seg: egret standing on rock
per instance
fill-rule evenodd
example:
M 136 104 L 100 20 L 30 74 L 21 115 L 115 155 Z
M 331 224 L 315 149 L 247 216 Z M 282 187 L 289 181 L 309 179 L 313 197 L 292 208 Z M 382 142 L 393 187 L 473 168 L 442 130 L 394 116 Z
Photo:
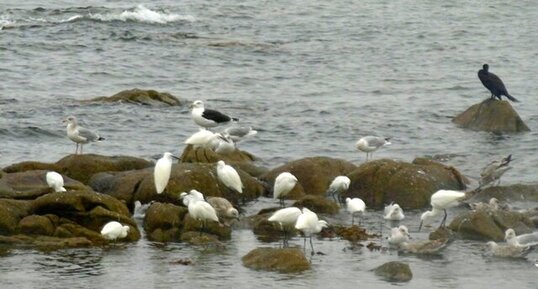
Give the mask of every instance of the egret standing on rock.
M 242 193 L 243 185 L 240 177 L 237 171 L 231 166 L 224 163 L 225 162 L 221 160 L 217 162 L 217 175 L 219 180 L 227 187 L 239 193 Z
M 351 180 L 346 176 L 336 176 L 331 183 L 326 194 L 330 195 L 334 200 L 334 201 L 338 203 L 342 203 L 341 198 L 341 194 L 346 191 L 347 191 L 350 185 Z M 337 194 L 338 196 L 338 201 L 337 198 Z
M 289 208 L 284 208 L 277 211 L 267 220 L 271 222 L 275 222 L 279 223 L 280 227 L 284 234 L 283 243 L 283 247 L 288 247 L 288 240 L 289 238 L 287 229 L 290 227 L 294 227 L 296 223 L 298 218 L 302 213 L 300 209 L 296 207 L 287 207 Z
M 386 145 L 391 145 L 390 138 L 386 138 L 374 136 L 365 136 L 358 140 L 356 144 L 357 149 L 366 153 L 366 161 L 368 161 L 370 154 L 370 158 L 373 154 L 373 152 L 382 147 Z
M 207 221 L 212 221 L 219 222 L 218 215 L 217 217 L 216 211 L 210 204 L 203 200 L 191 199 L 188 204 L 188 210 L 190 217 L 202 223 L 200 231 L 200 235 L 202 235 L 202 231 L 206 226 Z
M 356 214 L 363 214 L 366 208 L 364 201 L 359 198 L 355 198 L 351 199 L 352 198 L 346 198 L 346 204 L 347 210 L 352 216 L 352 225 L 354 225 L 354 218 Z
M 192 110 L 191 115 L 194 122 L 198 125 L 204 128 L 216 127 L 218 125 L 227 123 L 231 121 L 238 121 L 238 118 L 232 118 L 218 111 L 204 108 L 204 103 L 200 100 L 196 100 L 191 104 Z
M 83 144 L 88 144 L 86 143 L 104 140 L 105 139 L 101 137 L 95 132 L 79 126 L 77 120 L 75 116 L 69 116 L 62 122 L 67 123 L 67 135 L 69 139 L 76 143 L 76 149 L 75 154 L 77 154 L 79 145 L 80 143 L 80 155 L 83 151 Z
M 100 233 L 105 239 L 110 240 L 114 240 L 121 239 L 126 237 L 130 229 L 130 227 L 129 226 L 125 226 L 120 223 L 116 221 L 111 221 L 106 224 L 102 229 Z
M 302 210 L 302 214 L 298 216 L 295 226 L 296 229 L 302 231 L 304 236 L 304 244 L 303 248 L 305 252 L 306 242 L 306 238 L 309 237 L 310 239 L 311 250 L 311 255 L 315 254 L 314 247 L 313 249 L 312 235 L 321 232 L 322 229 L 328 226 L 327 222 L 323 220 L 319 220 L 317 214 L 309 210 L 308 208 L 304 207 Z
M 421 221 L 419 227 L 419 232 L 423 226 L 429 225 L 434 222 L 434 218 L 444 212 L 444 216 L 442 221 L 440 227 L 444 226 L 446 221 L 447 215 L 446 209 L 457 206 L 461 200 L 465 197 L 465 193 L 457 191 L 449 190 L 439 190 L 431 196 L 431 200 L 430 202 L 432 207 L 432 211 L 427 211 L 421 215 Z
M 506 96 L 509 99 L 514 102 L 518 102 L 518 100 L 510 95 L 507 91 L 504 84 L 500 78 L 496 75 L 490 72 L 489 71 L 489 64 L 484 64 L 482 69 L 478 71 L 478 76 L 483 85 L 491 92 L 491 99 L 495 99 L 496 96 L 500 101 L 502 95 Z
M 279 199 L 281 207 L 284 207 L 284 201 L 283 197 L 287 195 L 289 192 L 293 190 L 298 181 L 296 177 L 292 174 L 288 172 L 284 172 L 280 174 L 275 178 L 273 193 L 273 198 L 275 199 Z
M 156 163 L 154 170 L 154 181 L 157 194 L 161 194 L 166 187 L 169 181 L 172 166 L 173 158 L 180 159 L 173 155 L 169 152 L 165 152 L 162 157 Z
M 46 173 L 46 180 L 49 187 L 54 189 L 55 192 L 65 192 L 66 190 L 64 187 L 64 181 L 62 175 L 56 172 L 52 171 Z

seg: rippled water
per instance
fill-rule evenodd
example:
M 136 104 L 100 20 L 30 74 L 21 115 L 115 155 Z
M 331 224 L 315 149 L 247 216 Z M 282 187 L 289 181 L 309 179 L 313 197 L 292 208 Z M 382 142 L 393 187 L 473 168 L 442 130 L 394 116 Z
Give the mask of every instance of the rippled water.
M 88 145 L 84 151 L 110 155 L 120 154 L 148 157 L 167 151 L 181 152 L 183 140 L 196 130 L 186 108 L 154 107 L 120 104 L 83 104 L 78 101 L 137 87 L 169 92 L 187 100 L 204 99 L 208 107 L 217 108 L 240 118 L 243 124 L 253 126 L 260 132 L 256 137 L 242 144 L 242 148 L 262 158 L 263 165 L 274 166 L 301 157 L 322 155 L 343 158 L 359 164 L 365 157 L 354 149 L 354 144 L 360 136 L 372 134 L 392 137 L 392 145 L 373 156 L 409 160 L 417 156 L 438 155 L 473 179 L 490 160 L 510 153 L 514 154 L 514 168 L 503 177 L 503 183 L 536 182 L 538 101 L 535 95 L 538 52 L 537 22 L 538 12 L 534 1 L 441 1 L 312 1 L 175 1 L 167 0 L 138 3 L 127 1 L 85 1 L 83 6 L 74 6 L 72 1 L 58 1 L 45 5 L 37 1 L 4 0 L 0 6 L 0 167 L 26 160 L 53 162 L 74 151 L 74 146 L 66 137 L 61 120 L 68 114 L 77 115 L 87 127 L 96 128 L 107 140 L 99 144 Z M 81 287 L 99 284 L 103 287 L 141 285 L 165 287 L 184 281 L 204 287 L 213 287 L 221 282 L 247 288 L 255 282 L 264 287 L 275 287 L 274 281 L 299 287 L 330 285 L 336 280 L 348 287 L 358 284 L 386 285 L 367 271 L 383 261 L 402 258 L 389 254 L 343 251 L 344 241 L 320 242 L 326 255 L 314 258 L 312 271 L 296 276 L 255 272 L 242 267 L 238 258 L 259 244 L 249 230 L 236 230 L 226 252 L 210 253 L 181 244 L 158 245 L 143 241 L 117 249 L 81 249 L 47 253 L 13 250 L 0 259 L 0 282 L 12 285 L 20 283 L 27 287 Z M 476 252 L 477 243 L 453 244 L 441 259 L 427 260 L 406 256 L 416 274 L 410 285 L 423 288 L 430 286 L 479 288 L 493 280 L 496 284 L 507 285 L 505 277 L 517 278 L 518 288 L 537 288 L 529 279 L 537 273 L 526 261 L 488 261 Z M 510 92 L 522 102 L 513 105 L 533 132 L 501 135 L 462 130 L 451 124 L 451 117 L 490 95 L 475 75 L 483 63 L 489 63 L 491 70 L 502 78 Z M 186 257 L 195 259 L 195 266 L 169 265 L 170 261 Z M 45 285 L 46 280 L 55 280 L 54 285 Z

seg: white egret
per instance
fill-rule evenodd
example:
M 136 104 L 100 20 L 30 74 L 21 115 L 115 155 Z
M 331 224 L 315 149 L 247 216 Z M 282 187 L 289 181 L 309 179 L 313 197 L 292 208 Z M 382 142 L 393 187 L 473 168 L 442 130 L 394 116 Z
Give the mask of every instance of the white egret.
M 395 221 L 400 221 L 404 219 L 405 217 L 403 210 L 398 204 L 392 203 L 384 207 L 384 217 L 382 217 L 386 220 Z
M 156 163 L 154 170 L 154 181 L 157 194 L 161 194 L 165 189 L 169 181 L 172 166 L 173 158 L 180 159 L 173 155 L 169 152 L 165 152 L 162 157 Z
M 328 226 L 327 222 L 323 220 L 319 220 L 317 214 L 309 210 L 309 209 L 305 207 L 302 209 L 302 213 L 297 219 L 295 226 L 296 229 L 302 231 L 304 238 L 304 245 L 303 249 L 306 250 L 306 238 L 309 237 L 310 239 L 311 250 L 311 255 L 315 254 L 314 247 L 313 249 L 312 235 L 321 232 L 322 229 Z
M 283 243 L 283 247 L 288 247 L 288 233 L 287 228 L 294 227 L 296 223 L 298 218 L 302 213 L 300 209 L 296 207 L 289 207 L 287 208 L 280 209 L 276 211 L 272 214 L 272 216 L 267 220 L 271 222 L 275 222 L 279 223 L 280 227 L 284 234 Z
M 200 128 L 200 130 L 189 137 L 185 142 L 185 144 L 189 144 L 196 148 L 200 147 L 209 148 L 213 146 L 217 136 L 216 134 L 206 129 L 202 128 Z
M 130 229 L 130 227 L 125 225 L 125 226 L 120 223 L 116 221 L 112 221 L 105 224 L 105 225 L 100 232 L 103 237 L 108 240 L 114 240 L 121 239 L 126 237 Z
M 341 194 L 346 191 L 347 191 L 350 185 L 351 180 L 346 176 L 338 176 L 333 179 L 333 180 L 329 186 L 328 190 L 327 190 L 326 194 L 331 196 L 337 203 L 342 203 L 341 198 Z M 338 196 L 338 201 L 337 198 L 337 194 Z
M 200 192 L 194 189 L 193 189 L 188 192 L 190 193 L 184 192 L 183 191 L 180 195 L 180 198 L 185 206 L 188 207 L 189 204 L 191 200 L 196 201 L 201 200 L 205 200 L 203 193 Z
M 219 219 L 223 221 L 223 224 L 229 226 L 231 221 L 239 219 L 239 213 L 237 209 L 233 207 L 233 206 L 227 199 L 220 197 L 207 197 L 207 201 L 215 210 Z
M 373 152 L 382 147 L 386 145 L 390 145 L 390 138 L 386 138 L 374 136 L 365 136 L 358 140 L 356 144 L 357 149 L 366 153 L 366 160 L 370 159 L 368 158 L 372 156 Z
M 273 198 L 275 199 L 279 199 L 281 207 L 284 207 L 284 199 L 283 199 L 289 192 L 293 190 L 298 181 L 296 177 L 292 174 L 288 172 L 284 172 L 280 174 L 275 178 L 273 193 Z
M 505 231 L 505 240 L 509 245 L 518 246 L 534 246 L 538 245 L 538 232 L 535 232 L 526 234 L 516 235 L 515 231 L 511 228 L 510 228 Z
M 351 199 L 352 198 L 346 198 L 346 206 L 347 210 L 352 216 L 352 225 L 354 225 L 354 219 L 356 214 L 364 214 L 366 207 L 364 201 L 359 198 L 355 198 Z
M 231 121 L 238 121 L 238 119 L 229 117 L 229 116 L 222 113 L 218 111 L 210 109 L 205 109 L 203 101 L 199 100 L 195 100 L 191 105 L 192 109 L 191 115 L 194 122 L 198 125 L 204 128 L 216 127 L 218 125 L 227 123 Z
M 224 161 L 221 160 L 217 162 L 217 176 L 220 181 L 228 188 L 236 192 L 241 193 L 243 192 L 243 185 L 240 177 L 237 171 L 230 165 L 226 165 Z
M 423 225 L 426 226 L 431 224 L 437 216 L 444 212 L 444 216 L 442 221 L 440 227 L 444 226 L 446 221 L 447 215 L 446 209 L 453 207 L 458 205 L 461 200 L 465 197 L 465 193 L 457 191 L 449 190 L 439 190 L 431 196 L 431 200 L 430 202 L 432 207 L 432 211 L 427 211 L 421 215 L 421 221 L 419 227 L 419 232 Z
M 218 215 L 217 217 L 216 211 L 210 204 L 203 200 L 191 199 L 188 205 L 188 210 L 190 217 L 202 223 L 200 230 L 200 235 L 202 235 L 202 231 L 206 226 L 207 221 L 212 221 L 219 222 Z
M 69 116 L 62 122 L 67 123 L 66 131 L 67 129 L 67 135 L 69 139 L 76 143 L 76 149 L 75 154 L 77 154 L 79 145 L 80 145 L 80 155 L 83 151 L 83 144 L 88 144 L 86 143 L 104 140 L 105 139 L 101 137 L 95 132 L 79 126 L 77 120 L 75 116 Z
M 46 173 L 46 181 L 49 187 L 53 189 L 54 189 L 55 192 L 65 192 L 66 190 L 64 187 L 64 181 L 62 175 L 58 173 L 53 171 L 50 171 Z

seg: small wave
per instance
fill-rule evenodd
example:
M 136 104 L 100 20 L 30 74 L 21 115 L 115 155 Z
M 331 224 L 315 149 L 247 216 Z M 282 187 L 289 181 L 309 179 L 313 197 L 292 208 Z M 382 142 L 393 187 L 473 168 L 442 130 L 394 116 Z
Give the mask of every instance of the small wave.
M 123 11 L 122 13 L 118 14 L 111 13 L 107 14 L 89 14 L 89 19 L 96 20 L 105 22 L 112 21 L 134 21 L 146 23 L 153 23 L 164 24 L 172 22 L 185 21 L 191 22 L 195 21 L 194 17 L 190 15 L 185 15 L 173 14 L 161 13 L 147 8 L 142 5 L 138 5 L 133 11 Z

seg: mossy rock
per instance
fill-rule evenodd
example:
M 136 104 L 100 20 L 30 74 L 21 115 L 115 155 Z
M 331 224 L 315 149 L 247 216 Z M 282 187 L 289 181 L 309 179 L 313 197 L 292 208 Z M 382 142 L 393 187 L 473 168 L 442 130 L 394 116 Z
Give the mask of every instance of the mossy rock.
M 467 201 L 468 203 L 481 202 L 488 202 L 491 198 L 495 198 L 501 201 L 519 201 L 534 202 L 538 202 L 538 184 L 516 184 L 514 185 L 502 186 L 498 186 L 488 187 L 479 191 L 475 194 Z
M 271 222 L 267 220 L 278 208 L 271 208 L 271 210 L 265 210 L 261 212 L 256 215 L 248 217 L 252 227 L 253 233 L 257 236 L 259 240 L 266 242 L 273 242 L 281 240 L 284 235 L 284 232 L 280 226 L 278 222 Z M 296 236 L 298 232 L 296 229 L 289 225 L 286 229 L 288 236 Z
M 181 234 L 181 241 L 184 242 L 188 243 L 192 245 L 204 245 L 202 246 L 211 245 L 216 245 L 223 248 L 223 244 L 219 241 L 219 237 L 213 234 L 195 231 L 186 231 Z
M 130 90 L 124 90 L 113 95 L 114 96 L 106 97 L 104 96 L 95 98 L 90 100 L 90 102 L 114 102 L 131 103 L 147 105 L 161 104 L 165 104 L 171 106 L 179 106 L 184 104 L 185 102 L 170 94 L 166 92 L 160 92 L 153 90 L 144 90 L 135 88 Z
M 7 167 L 3 168 L 3 171 L 9 173 L 13 173 L 29 171 L 40 170 L 50 171 L 54 171 L 58 172 L 61 168 L 56 164 L 52 163 L 47 163 L 32 161 L 25 161 L 19 163 L 13 164 Z
M 31 236 L 19 234 L 19 235 L 4 236 L 0 235 L 0 244 L 6 244 L 14 246 L 20 246 L 27 247 L 36 248 L 43 251 L 49 251 L 62 249 L 67 248 L 71 248 L 88 247 L 94 245 L 91 241 L 84 237 L 62 238 L 50 236 Z
M 374 269 L 375 274 L 391 282 L 407 282 L 412 279 L 413 275 L 410 268 L 408 264 L 396 261 L 391 261 L 393 262 L 388 262 Z
M 96 173 L 114 171 L 123 171 L 136 170 L 154 166 L 153 163 L 143 159 L 126 156 L 105 156 L 93 154 L 81 154 L 77 155 L 70 155 L 63 158 L 56 163 L 61 167 L 60 172 L 68 176 L 85 184 L 87 184 L 91 177 Z
M 355 165 L 344 160 L 325 157 L 309 157 L 289 162 L 289 163 L 278 167 L 260 176 L 261 180 L 266 182 L 272 189 L 268 191 L 268 195 L 272 194 L 272 190 L 276 177 L 283 172 L 289 172 L 299 179 L 294 189 L 284 198 L 297 200 L 307 194 L 311 195 L 324 196 L 330 184 L 336 176 L 345 175 L 356 169 Z
M 25 171 L 3 174 L 0 180 L 0 198 L 21 199 L 34 199 L 38 197 L 54 191 L 52 188 L 49 188 L 46 182 L 46 173 L 49 171 L 41 170 L 28 170 L 30 171 Z M 63 176 L 64 180 L 64 187 L 68 190 L 79 190 L 88 189 L 85 185 L 78 181 L 72 179 L 66 176 Z
M 310 263 L 299 248 L 256 248 L 248 253 L 248 254 L 242 257 L 243 266 L 256 270 L 275 271 L 282 273 L 295 273 L 304 271 L 310 269 Z
M 154 202 L 147 210 L 144 219 L 144 229 L 149 239 L 153 241 L 163 242 L 178 241 L 180 240 L 180 233 L 183 226 L 183 220 L 188 211 L 185 207 L 181 207 L 173 204 Z
M 529 127 L 525 124 L 517 113 L 508 101 L 501 101 L 490 99 L 489 98 L 479 103 L 473 105 L 452 120 L 454 123 L 461 127 L 473 130 L 497 133 L 509 133 L 530 131 Z
M 366 203 L 367 207 L 374 208 L 383 208 L 385 204 L 392 202 L 398 203 L 403 209 L 417 209 L 429 206 L 431 195 L 440 189 L 457 190 L 462 190 L 466 188 L 467 179 L 460 174 L 455 168 L 443 165 L 433 161 L 421 158 L 417 158 L 411 163 L 386 159 L 376 160 L 368 162 L 362 165 L 347 175 L 351 180 L 351 184 L 348 192 L 343 194 L 346 197 L 359 197 Z
M 311 195 L 306 195 L 294 203 L 293 206 L 300 208 L 306 207 L 312 211 L 318 214 L 328 214 L 330 215 L 338 213 L 340 208 L 335 202 L 324 197 L 317 196 Z
M 211 149 L 207 148 L 199 147 L 195 147 L 191 145 L 187 145 L 184 149 L 179 160 L 183 163 L 215 163 L 221 160 L 227 163 L 247 163 L 255 161 L 257 158 L 253 155 L 245 151 L 237 149 L 233 152 L 228 154 L 221 154 L 217 153 Z
M 188 213 L 183 220 L 184 227 L 183 228 L 183 232 L 187 232 L 192 231 L 199 232 L 201 231 L 213 235 L 217 236 L 221 240 L 227 240 L 231 239 L 231 234 L 232 230 L 231 227 L 223 225 L 217 222 L 211 221 L 205 221 L 205 225 L 202 230 L 202 222 L 192 219 Z
M 0 199 L 0 235 L 8 235 L 15 234 L 19 232 L 19 223 L 21 219 L 30 214 L 32 210 L 32 206 L 30 201 L 26 201 L 6 199 Z
M 55 230 L 55 226 L 53 222 L 50 218 L 46 216 L 34 215 L 24 217 L 19 223 L 20 229 L 20 233 L 28 235 L 39 235 L 52 236 Z

